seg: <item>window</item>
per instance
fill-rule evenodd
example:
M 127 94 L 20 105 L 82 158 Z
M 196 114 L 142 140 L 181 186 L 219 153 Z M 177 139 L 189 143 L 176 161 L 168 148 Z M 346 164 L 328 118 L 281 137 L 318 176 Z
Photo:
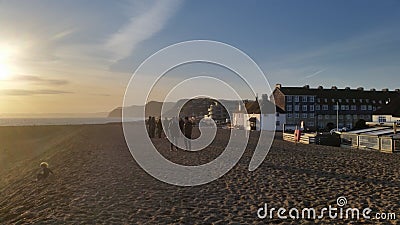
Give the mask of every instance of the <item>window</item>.
M 313 121 L 309 121 L 308 124 L 309 127 L 313 127 L 314 126 L 314 122 Z
M 353 103 L 356 103 L 356 99 L 353 99 Z
M 363 111 L 367 110 L 367 106 L 365 105 L 361 105 L 361 110 Z
M 292 118 L 293 117 L 292 113 L 288 113 L 287 116 L 287 118 Z
M 338 106 L 337 105 L 333 105 L 333 110 L 337 111 L 338 110 Z
M 378 119 L 379 123 L 385 123 L 387 121 L 385 116 L 379 116 Z
M 310 113 L 309 116 L 309 118 L 315 118 L 315 114 L 314 113 Z
M 308 101 L 308 97 L 307 96 L 303 96 L 302 98 L 302 102 L 307 102 Z
M 373 107 L 372 109 L 372 105 L 368 105 L 368 110 L 371 111 L 372 111 Z
M 299 102 L 299 96 L 295 96 L 295 102 Z
M 377 107 L 373 106 L 373 111 L 376 111 L 377 109 Z
M 287 105 L 286 108 L 287 111 L 292 111 L 292 105 Z
M 342 99 L 338 99 L 339 103 L 342 103 Z
M 335 99 L 333 97 L 332 102 L 335 103 Z
M 310 105 L 309 107 L 309 111 L 314 111 L 314 105 Z
M 299 118 L 299 113 L 296 113 L 295 116 L 295 118 Z
M 325 97 L 324 102 L 327 103 L 328 101 L 327 97 L 326 99 Z
M 367 102 L 365 103 L 369 103 L 369 99 L 364 100 Z
M 341 110 L 346 110 L 346 106 L 345 105 L 341 105 Z
M 349 105 L 346 105 L 345 108 L 345 110 L 349 110 Z
M 327 109 L 328 111 L 328 105 L 324 105 L 323 104 L 322 109 L 326 111 Z
M 299 105 L 295 105 L 295 111 L 299 111 Z
M 324 117 L 322 115 L 318 115 L 318 119 L 320 120 Z
M 279 112 L 276 112 L 276 117 L 279 117 L 280 116 Z
M 379 100 L 379 104 L 382 104 L 382 100 Z
M 352 115 L 348 114 L 347 116 L 346 114 L 346 119 L 351 119 L 352 117 Z
M 355 105 L 351 105 L 351 110 L 356 111 L 357 110 L 357 106 Z
M 346 99 L 346 103 L 349 103 L 349 99 Z
M 319 111 L 320 109 L 320 105 L 316 105 L 315 108 L 315 110 Z
M 330 118 L 329 115 L 325 115 L 325 119 L 329 119 Z
M 354 121 L 355 120 L 357 120 L 357 115 L 355 113 L 353 116 Z
M 317 101 L 318 103 L 321 102 L 321 98 L 317 98 Z
M 276 126 L 280 126 L 280 121 L 276 121 Z
M 311 103 L 315 102 L 315 97 L 314 96 L 310 96 L 309 98 L 309 102 L 313 102 Z
M 341 119 L 343 119 L 343 115 L 339 115 L 339 119 L 343 120 Z
M 287 97 L 287 102 L 292 102 L 293 98 L 292 96 L 287 96 L 286 99 Z
M 359 102 L 362 103 L 364 101 L 361 99 L 359 99 Z
M 302 118 L 307 118 L 308 117 L 307 113 L 303 113 L 302 116 Z
M 359 117 L 360 119 L 364 119 L 364 115 L 360 115 Z
M 307 105 L 303 105 L 302 107 L 302 111 L 307 111 L 308 110 L 308 106 Z

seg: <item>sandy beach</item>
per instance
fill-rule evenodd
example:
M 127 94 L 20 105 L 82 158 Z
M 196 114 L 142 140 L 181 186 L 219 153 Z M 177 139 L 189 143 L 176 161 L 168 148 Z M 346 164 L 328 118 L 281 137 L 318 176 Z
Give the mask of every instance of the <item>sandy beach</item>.
M 299 224 L 330 223 L 339 224 L 363 222 L 371 224 L 397 224 L 396 220 L 389 221 L 372 219 L 355 221 L 345 220 L 332 220 L 325 218 L 313 220 L 273 219 L 259 219 L 256 211 L 266 203 L 272 207 L 299 208 L 308 207 L 321 208 L 336 204 L 336 199 L 340 196 L 345 196 L 348 202 L 346 207 L 371 208 L 373 212 L 385 212 L 400 213 L 400 155 L 370 151 L 310 145 L 298 145 L 282 141 L 278 134 L 265 161 L 257 170 L 250 172 L 248 167 L 257 139 L 256 133 L 252 134 L 248 148 L 239 163 L 229 173 L 217 180 L 208 184 L 195 187 L 178 187 L 161 182 L 150 176 L 138 166 L 126 145 L 120 123 L 103 125 L 44 126 L 19 127 L 0 127 L 0 224 L 28 224 L 32 223 L 55 224 L 254 224 Z M 197 152 L 169 151 L 169 144 L 166 139 L 154 139 L 154 143 L 164 156 L 174 162 L 189 165 L 203 164 L 218 156 L 227 140 L 228 131 L 220 130 L 214 143 L 203 151 Z M 43 161 L 48 162 L 55 174 L 43 181 L 35 182 L 35 176 L 39 171 L 39 164 Z

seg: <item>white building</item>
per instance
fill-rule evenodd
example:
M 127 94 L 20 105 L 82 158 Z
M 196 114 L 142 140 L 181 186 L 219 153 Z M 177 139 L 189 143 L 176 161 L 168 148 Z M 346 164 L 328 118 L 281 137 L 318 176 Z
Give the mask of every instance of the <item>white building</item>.
M 380 109 L 375 112 L 374 113 L 372 117 L 373 124 L 392 125 L 395 123 L 400 126 L 400 97 L 392 101 Z
M 269 101 L 262 101 L 262 107 L 263 115 L 257 102 L 249 102 L 245 104 L 246 110 L 239 108 L 233 115 L 232 123 L 232 127 L 239 129 L 252 130 L 266 130 L 273 131 L 271 130 L 283 131 L 283 124 L 285 124 L 286 118 L 284 111 L 277 107 Z

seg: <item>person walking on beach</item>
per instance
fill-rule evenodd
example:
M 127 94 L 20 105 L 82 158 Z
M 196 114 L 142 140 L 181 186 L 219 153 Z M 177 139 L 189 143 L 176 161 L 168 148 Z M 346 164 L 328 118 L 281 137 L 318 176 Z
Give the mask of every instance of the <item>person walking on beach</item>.
M 168 133 L 170 138 L 172 139 L 170 143 L 170 149 L 172 152 L 175 145 L 176 150 L 178 150 L 177 143 L 178 138 L 180 133 L 178 120 L 177 120 L 176 116 L 169 121 L 168 128 Z
M 161 118 L 159 118 L 156 123 L 157 130 L 157 134 L 158 138 L 161 138 L 162 134 L 162 130 L 163 130 Z
M 184 133 L 184 125 L 185 121 L 181 118 L 179 118 L 179 127 L 182 134 Z
M 187 150 L 191 150 L 191 140 L 193 124 L 189 119 L 188 117 L 185 117 L 184 128 L 184 136 L 187 138 L 184 138 L 185 146 Z
M 149 136 L 150 138 L 154 138 L 155 136 L 155 128 L 156 130 L 155 118 L 150 116 L 148 122 L 149 132 Z

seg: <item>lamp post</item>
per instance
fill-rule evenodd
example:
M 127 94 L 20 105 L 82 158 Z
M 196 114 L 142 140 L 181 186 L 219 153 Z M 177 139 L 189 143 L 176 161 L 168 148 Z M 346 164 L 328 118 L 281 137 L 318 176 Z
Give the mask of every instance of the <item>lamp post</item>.
M 339 132 L 339 103 L 337 100 L 337 132 Z

